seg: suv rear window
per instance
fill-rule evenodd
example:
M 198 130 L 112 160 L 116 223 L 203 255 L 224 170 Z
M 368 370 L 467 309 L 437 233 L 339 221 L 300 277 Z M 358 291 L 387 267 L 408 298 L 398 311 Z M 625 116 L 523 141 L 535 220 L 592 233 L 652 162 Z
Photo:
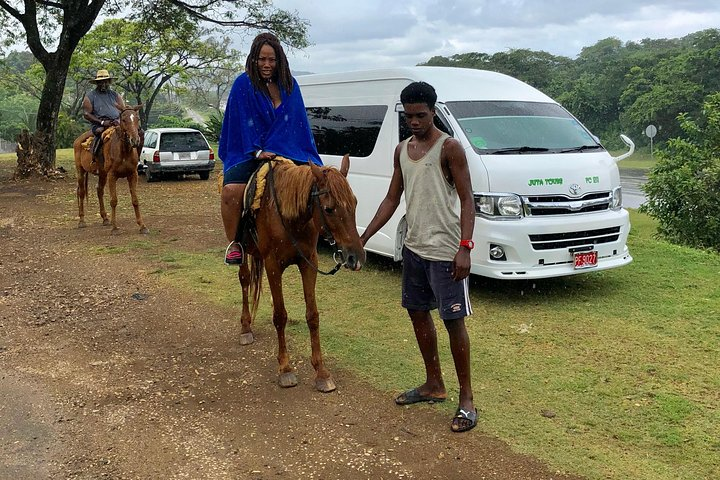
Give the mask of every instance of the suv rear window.
M 200 132 L 168 132 L 161 135 L 159 151 L 185 152 L 203 150 L 209 150 L 209 147 L 206 141 Z

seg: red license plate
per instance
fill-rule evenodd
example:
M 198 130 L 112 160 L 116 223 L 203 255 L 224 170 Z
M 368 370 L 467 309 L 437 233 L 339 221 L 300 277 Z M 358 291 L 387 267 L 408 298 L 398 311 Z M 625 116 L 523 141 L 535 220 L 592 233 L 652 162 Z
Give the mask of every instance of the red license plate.
M 597 266 L 598 252 L 596 251 L 590 251 L 588 252 L 580 252 L 574 253 L 574 268 L 577 269 L 589 268 Z

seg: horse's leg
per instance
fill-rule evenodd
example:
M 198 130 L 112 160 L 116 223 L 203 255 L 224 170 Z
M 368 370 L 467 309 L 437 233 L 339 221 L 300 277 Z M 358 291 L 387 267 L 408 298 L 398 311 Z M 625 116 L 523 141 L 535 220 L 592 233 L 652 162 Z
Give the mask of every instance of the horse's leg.
M 249 306 L 249 288 L 251 280 L 251 273 L 246 256 L 246 261 L 241 265 L 238 271 L 238 277 L 241 285 L 243 301 L 242 304 L 241 327 L 241 332 L 239 341 L 241 345 L 248 345 L 254 342 L 254 337 L 251 328 L 252 319 Z
M 134 209 L 137 224 L 140 226 L 140 233 L 144 234 L 148 234 L 149 230 L 143 222 L 139 207 L 139 203 L 137 195 L 137 191 L 138 175 L 136 170 L 133 174 L 128 177 L 128 182 L 131 198 L 132 205 Z
M 311 341 L 311 362 L 316 372 L 315 383 L 316 389 L 324 393 L 332 392 L 337 388 L 331 374 L 325 367 L 322 357 L 319 332 L 319 315 L 316 302 L 315 291 L 317 275 L 317 271 L 311 266 L 306 263 L 301 263 L 299 267 L 302 279 L 305 303 L 306 303 L 306 321 L 309 329 Z
M 293 387 L 297 385 L 297 377 L 289 363 L 289 353 L 288 355 L 285 334 L 285 329 L 287 322 L 287 312 L 285 308 L 282 290 L 282 268 L 274 262 L 266 265 L 266 271 L 273 302 L 273 323 L 276 329 L 278 341 L 279 383 L 281 387 Z
M 107 175 L 100 167 L 98 174 L 98 180 L 97 193 L 99 204 L 101 218 L 103 219 L 103 226 L 111 225 L 110 224 L 105 206 L 104 199 L 104 192 L 105 186 L 107 182 Z
M 117 193 L 117 179 L 113 173 L 108 173 L 108 186 L 110 195 L 111 217 L 111 221 L 112 229 L 111 234 L 115 235 L 119 233 L 119 230 L 116 223 L 116 212 L 118 200 Z
M 84 219 L 85 214 L 84 209 L 84 205 L 85 199 L 88 193 L 86 190 L 86 184 L 88 173 L 76 164 L 77 187 L 77 191 L 76 195 L 78 204 L 79 214 L 79 221 L 78 228 L 83 228 L 87 226 Z

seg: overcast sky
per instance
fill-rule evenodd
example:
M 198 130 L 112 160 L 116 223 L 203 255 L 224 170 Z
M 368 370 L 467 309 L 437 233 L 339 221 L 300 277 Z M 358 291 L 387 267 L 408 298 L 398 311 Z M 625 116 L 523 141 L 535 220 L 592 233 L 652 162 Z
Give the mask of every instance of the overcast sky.
M 624 42 L 646 38 L 678 38 L 703 29 L 720 27 L 720 0 L 429 0 L 276 0 L 272 3 L 279 8 L 295 12 L 310 23 L 309 40 L 313 45 L 307 49 L 288 52 L 291 70 L 319 73 L 415 65 L 437 55 L 448 56 L 459 53 L 476 52 L 492 53 L 520 48 L 544 51 L 573 58 L 579 54 L 581 49 L 607 37 L 616 37 Z M 246 56 L 252 37 L 239 39 L 239 47 Z

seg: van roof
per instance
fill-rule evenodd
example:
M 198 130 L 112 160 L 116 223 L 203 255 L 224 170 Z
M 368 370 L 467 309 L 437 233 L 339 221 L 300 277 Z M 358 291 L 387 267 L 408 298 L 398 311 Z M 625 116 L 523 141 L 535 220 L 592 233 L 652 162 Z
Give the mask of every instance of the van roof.
M 414 81 L 424 81 L 433 86 L 437 93 L 439 102 L 477 100 L 508 100 L 557 103 L 549 97 L 533 87 L 519 80 L 504 74 L 483 70 L 464 68 L 419 66 L 417 67 L 407 67 L 322 74 L 301 75 L 296 78 L 301 87 L 315 85 L 349 83 L 362 83 L 382 81 L 398 81 L 397 97 L 404 86 Z

